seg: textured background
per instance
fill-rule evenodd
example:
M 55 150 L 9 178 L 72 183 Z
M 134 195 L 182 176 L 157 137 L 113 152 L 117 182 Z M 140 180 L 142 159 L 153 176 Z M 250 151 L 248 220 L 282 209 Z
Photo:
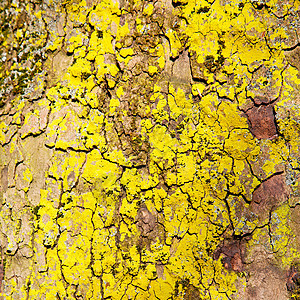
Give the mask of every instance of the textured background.
M 300 1 L 196 0 L 104 0 L 100 1 L 52 0 L 2 0 L 0 4 L 0 216 L 0 244 L 1 248 L 0 289 L 3 299 L 192 299 L 299 299 L 300 273 L 300 209 L 300 155 L 299 64 Z

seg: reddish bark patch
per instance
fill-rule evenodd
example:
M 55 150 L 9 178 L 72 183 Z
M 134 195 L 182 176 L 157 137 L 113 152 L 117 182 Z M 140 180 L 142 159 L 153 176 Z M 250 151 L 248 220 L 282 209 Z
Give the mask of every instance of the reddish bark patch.
M 300 276 L 299 269 L 295 266 L 291 266 L 288 276 L 286 286 L 288 291 L 291 292 L 296 293 L 294 292 L 299 292 L 300 286 Z
M 288 191 L 287 186 L 285 182 L 285 175 L 283 174 L 277 174 L 279 175 L 274 175 L 263 182 L 257 187 L 253 193 L 252 200 L 256 203 L 262 206 L 269 206 L 269 205 L 273 206 L 280 203 L 284 202 L 287 198 L 289 194 Z
M 274 175 L 263 182 L 256 188 L 252 195 L 251 211 L 258 215 L 259 219 L 263 219 L 267 218 L 271 210 L 279 205 L 288 199 L 289 193 L 289 189 L 285 182 L 285 174 L 277 174 L 279 175 Z
M 251 133 L 257 138 L 260 139 L 271 139 L 277 137 L 277 130 L 276 126 L 275 121 L 274 111 L 272 106 L 268 106 L 262 105 L 258 107 L 254 107 L 248 110 L 246 113 L 248 120 Z M 265 99 L 260 97 L 261 98 L 255 98 L 258 100 L 254 100 L 262 103 L 263 99 Z
M 215 252 L 214 257 L 215 259 L 219 259 L 220 256 L 224 256 L 222 258 L 222 262 L 226 270 L 232 270 L 236 272 L 242 272 L 244 268 L 243 258 L 244 256 L 244 249 L 241 244 L 241 241 L 235 240 L 234 241 L 228 242 L 226 243 Z

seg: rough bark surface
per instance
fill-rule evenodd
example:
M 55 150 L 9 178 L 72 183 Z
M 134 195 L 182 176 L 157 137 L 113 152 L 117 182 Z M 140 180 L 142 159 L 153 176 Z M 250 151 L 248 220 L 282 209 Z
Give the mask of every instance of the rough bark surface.
M 299 187 L 300 169 L 299 85 L 300 55 L 300 1 L 204 0 L 82 0 L 1 0 L 0 7 L 0 241 L 1 252 L 0 275 L 0 291 L 2 299 L 243 299 L 300 299 L 300 191 Z

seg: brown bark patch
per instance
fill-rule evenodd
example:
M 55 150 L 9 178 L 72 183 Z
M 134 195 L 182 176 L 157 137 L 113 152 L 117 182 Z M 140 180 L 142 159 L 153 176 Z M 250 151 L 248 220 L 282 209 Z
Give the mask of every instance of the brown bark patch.
M 179 83 L 183 83 L 190 84 L 192 78 L 190 64 L 190 60 L 188 55 L 188 51 L 184 51 L 178 58 L 174 63 L 172 73 L 172 79 L 177 82 Z
M 197 300 L 201 299 L 200 293 L 197 288 L 192 285 L 189 285 L 186 290 L 185 292 L 185 296 L 184 299 L 187 300 Z
M 256 96 L 254 99 L 254 103 L 257 105 L 265 104 L 269 104 L 270 103 L 270 99 L 266 97 L 262 96 Z
M 299 47 L 296 47 L 294 50 L 290 51 L 288 51 L 286 57 L 287 55 L 287 59 L 290 64 L 294 67 L 298 69 L 299 72 L 300 70 L 300 51 Z
M 75 177 L 75 172 L 73 171 L 71 171 L 67 178 L 68 183 L 71 184 L 73 181 L 74 183 Z
M 236 272 L 242 272 L 244 269 L 244 248 L 241 241 L 237 240 L 232 240 L 234 241 L 225 241 L 223 245 L 215 252 L 214 257 L 215 259 L 219 259 L 220 256 L 222 256 L 222 262 L 226 270 L 232 270 Z
M 142 204 L 138 212 L 137 217 L 138 221 L 137 222 L 137 226 L 141 233 L 142 237 L 146 237 L 150 238 L 156 226 L 156 222 L 155 218 L 148 209 L 146 205 Z
M 289 189 L 285 182 L 285 174 L 277 174 L 269 178 L 264 181 L 257 187 L 253 193 L 252 198 L 251 207 L 252 211 L 258 215 L 261 220 L 267 218 L 271 210 L 279 205 L 288 199 L 289 195 Z
M 274 175 L 263 182 L 259 185 L 253 193 L 252 199 L 255 203 L 260 205 L 263 206 L 272 206 L 283 202 L 287 199 L 288 195 L 288 191 L 287 186 L 285 182 L 285 175 L 283 174 L 276 174 L 278 175 Z
M 7 190 L 8 186 L 8 167 L 6 166 L 2 169 L 1 174 L 1 180 L 2 190 L 5 192 Z
M 299 269 L 297 266 L 293 265 L 290 269 L 289 272 L 286 285 L 288 291 L 294 294 L 295 296 L 295 294 L 300 297 L 300 276 Z
M 247 111 L 246 115 L 247 115 L 248 120 L 251 133 L 257 138 L 260 139 L 271 139 L 277 137 L 277 130 L 276 126 L 275 121 L 274 111 L 272 106 L 266 106 L 262 105 L 258 107 L 254 107 Z M 263 98 L 257 98 L 256 102 L 257 101 L 262 101 Z

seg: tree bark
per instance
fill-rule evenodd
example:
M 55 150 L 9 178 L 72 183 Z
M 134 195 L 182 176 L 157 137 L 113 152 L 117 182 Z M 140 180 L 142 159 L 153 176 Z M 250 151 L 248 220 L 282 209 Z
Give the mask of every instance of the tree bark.
M 300 164 L 299 65 L 300 1 L 190 0 L 82 0 L 3 0 L 0 5 L 0 146 L 0 243 L 1 248 L 0 289 L 2 299 L 117 299 L 298 299 L 300 282 L 299 187 Z

